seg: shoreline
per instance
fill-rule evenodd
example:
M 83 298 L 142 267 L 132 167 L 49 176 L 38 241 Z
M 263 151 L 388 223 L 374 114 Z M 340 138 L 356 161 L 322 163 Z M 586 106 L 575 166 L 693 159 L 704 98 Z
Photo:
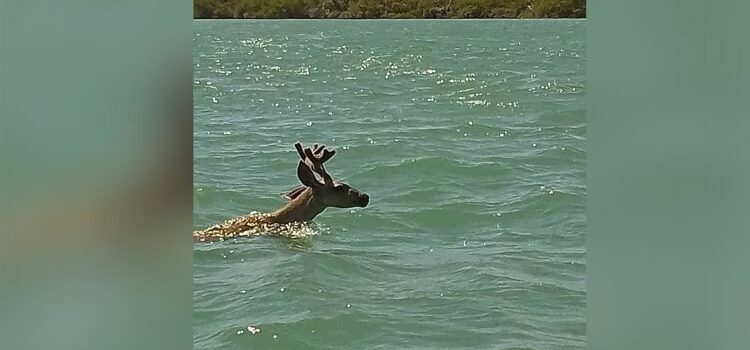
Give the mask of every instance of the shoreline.
M 295 17 L 283 18 L 255 18 L 213 17 L 194 17 L 193 20 L 297 20 L 301 21 L 312 20 L 325 20 L 348 21 L 377 21 L 381 20 L 385 21 L 394 20 L 434 21 L 459 20 L 475 21 L 482 20 L 583 20 L 587 17 L 532 17 L 528 18 L 508 17 L 491 17 L 469 18 L 463 18 L 459 17 L 453 18 L 393 18 L 389 17 L 377 18 L 299 18 Z
M 193 0 L 193 19 L 531 19 L 560 18 L 585 18 L 587 14 L 586 0 L 401 0 L 231 0 Z

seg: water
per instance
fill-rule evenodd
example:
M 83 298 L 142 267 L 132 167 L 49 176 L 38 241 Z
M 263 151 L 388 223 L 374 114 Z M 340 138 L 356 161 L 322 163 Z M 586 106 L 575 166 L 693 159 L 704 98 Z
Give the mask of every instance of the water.
M 534 349 L 582 349 L 585 343 L 585 101 L 584 20 L 384 21 L 195 21 L 194 22 L 194 225 L 196 229 L 255 210 L 270 211 L 285 203 L 278 194 L 297 186 L 295 141 L 325 143 L 339 151 L 327 166 L 334 177 L 370 194 L 372 203 L 366 209 L 328 209 L 314 220 L 314 236 L 300 240 L 270 237 L 194 245 L 194 343 L 196 349 L 338 348 L 343 349 L 525 348 Z M 250 334 L 248 326 L 260 328 L 260 333 Z

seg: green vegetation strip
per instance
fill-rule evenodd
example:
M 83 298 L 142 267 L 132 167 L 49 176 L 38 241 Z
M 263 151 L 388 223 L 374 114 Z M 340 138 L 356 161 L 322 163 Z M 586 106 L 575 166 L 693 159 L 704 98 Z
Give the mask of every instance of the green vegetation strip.
M 586 14 L 586 0 L 194 0 L 194 18 L 363 18 L 584 18 Z

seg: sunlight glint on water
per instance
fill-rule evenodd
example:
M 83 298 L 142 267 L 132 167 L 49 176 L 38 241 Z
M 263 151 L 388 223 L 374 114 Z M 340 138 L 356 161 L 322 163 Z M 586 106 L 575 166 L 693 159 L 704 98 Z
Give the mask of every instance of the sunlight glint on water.
M 196 349 L 301 348 L 483 348 L 582 349 L 585 343 L 585 102 L 584 21 L 565 20 L 505 21 L 195 21 L 194 48 L 194 222 L 196 230 L 255 210 L 268 212 L 285 203 L 279 195 L 297 186 L 295 141 L 325 143 L 338 151 L 326 166 L 333 176 L 371 195 L 368 208 L 325 210 L 311 227 L 318 234 L 303 240 L 264 237 L 194 245 L 194 341 Z M 248 326 L 263 330 L 254 334 Z

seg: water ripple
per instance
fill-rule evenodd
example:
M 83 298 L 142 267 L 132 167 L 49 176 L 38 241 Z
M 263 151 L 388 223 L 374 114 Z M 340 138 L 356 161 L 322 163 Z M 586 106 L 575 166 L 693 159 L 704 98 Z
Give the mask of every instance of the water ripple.
M 285 203 L 277 194 L 298 186 L 294 141 L 323 142 L 336 148 L 338 154 L 326 164 L 333 176 L 371 194 L 370 206 L 357 209 L 328 209 L 315 220 L 320 234 L 305 240 L 271 238 L 239 239 L 194 246 L 194 346 L 199 349 L 294 348 L 447 348 L 580 349 L 584 347 L 586 288 L 585 215 L 586 93 L 583 21 L 356 21 L 332 22 L 312 21 L 197 21 L 194 26 L 194 227 L 200 228 L 252 211 L 272 211 Z M 247 326 L 262 330 L 252 335 Z

